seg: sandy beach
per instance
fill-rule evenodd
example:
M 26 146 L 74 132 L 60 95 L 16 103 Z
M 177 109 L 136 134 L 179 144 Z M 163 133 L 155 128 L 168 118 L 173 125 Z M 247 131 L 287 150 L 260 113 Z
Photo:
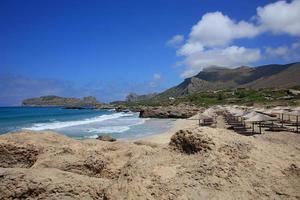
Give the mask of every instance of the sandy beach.
M 147 137 L 134 141 L 129 141 L 106 142 L 93 139 L 78 141 L 53 132 L 40 132 L 24 131 L 20 133 L 12 133 L 0 136 L 0 189 L 1 199 L 27 198 L 32 199 L 44 198 L 53 199 L 193 199 L 300 199 L 300 139 L 299 134 L 284 132 L 268 133 L 252 136 L 244 136 L 227 129 L 223 118 L 218 116 L 216 128 L 206 127 L 199 127 L 198 120 L 180 119 L 175 122 L 173 128 L 162 134 Z
M 152 136 L 147 136 L 134 140 L 137 141 L 142 140 L 144 141 L 156 143 L 161 144 L 165 144 L 169 143 L 171 136 L 178 131 L 182 129 L 193 128 L 199 127 L 198 126 L 198 121 L 193 118 L 189 119 L 177 119 L 174 123 L 172 127 L 167 131 L 163 133 L 159 134 L 151 135 Z

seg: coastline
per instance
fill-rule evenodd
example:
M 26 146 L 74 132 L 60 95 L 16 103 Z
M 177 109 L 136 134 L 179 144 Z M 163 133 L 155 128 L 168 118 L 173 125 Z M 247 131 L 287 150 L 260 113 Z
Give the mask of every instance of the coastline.
M 176 119 L 176 120 L 170 129 L 162 133 L 154 134 L 155 135 L 145 136 L 140 138 L 136 138 L 131 141 L 134 142 L 139 141 L 143 141 L 160 144 L 165 144 L 169 143 L 171 136 L 181 129 L 196 128 L 197 126 L 198 121 L 196 120 L 192 120 L 193 116 L 192 118 L 184 119 Z

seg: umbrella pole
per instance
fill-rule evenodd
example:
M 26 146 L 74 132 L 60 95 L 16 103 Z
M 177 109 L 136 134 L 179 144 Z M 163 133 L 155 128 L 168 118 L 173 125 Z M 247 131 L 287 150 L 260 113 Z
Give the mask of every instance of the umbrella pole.
M 254 133 L 254 121 L 252 124 L 252 133 Z
M 283 126 L 283 113 L 282 116 L 282 120 L 281 118 L 282 124 L 282 128 Z
M 260 135 L 262 133 L 261 130 L 261 122 L 259 122 L 259 127 Z
M 297 114 L 296 121 L 296 131 L 298 134 L 298 129 L 299 125 L 298 122 L 298 118 L 299 116 Z

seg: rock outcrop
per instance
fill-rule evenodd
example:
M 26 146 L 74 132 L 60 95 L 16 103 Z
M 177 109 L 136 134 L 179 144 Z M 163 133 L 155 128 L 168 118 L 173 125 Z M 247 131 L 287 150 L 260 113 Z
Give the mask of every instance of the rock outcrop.
M 129 93 L 126 98 L 127 103 L 128 102 L 132 102 L 143 101 L 148 100 L 156 96 L 157 94 L 158 93 L 153 93 L 141 95 L 139 95 L 135 93 Z
M 98 140 L 112 142 L 116 141 L 116 139 L 108 135 L 101 135 L 96 138 Z
M 208 152 L 206 151 L 212 150 L 214 144 L 212 141 L 212 139 L 204 135 L 198 134 L 197 133 L 190 130 L 180 130 L 173 135 L 169 144 L 171 148 L 177 151 L 188 154 L 203 153 Z
M 188 118 L 193 116 L 202 109 L 200 108 L 195 106 L 183 105 L 174 105 L 169 106 L 165 106 L 149 107 L 142 107 L 140 110 L 140 117 L 145 118 Z

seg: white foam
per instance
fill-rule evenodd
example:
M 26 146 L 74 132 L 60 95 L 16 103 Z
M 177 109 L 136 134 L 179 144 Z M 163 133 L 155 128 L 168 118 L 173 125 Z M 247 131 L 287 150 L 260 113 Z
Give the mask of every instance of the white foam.
M 33 125 L 32 127 L 24 128 L 25 129 L 38 131 L 43 130 L 47 130 L 58 129 L 67 127 L 83 125 L 97 122 L 101 122 L 107 120 L 115 119 L 126 116 L 132 116 L 132 114 L 120 113 L 114 113 L 116 114 L 107 115 L 103 115 L 96 117 L 86 119 L 82 120 L 71 121 L 59 122 L 61 121 L 46 123 L 38 123 Z
M 119 133 L 124 132 L 130 129 L 130 126 L 111 126 L 109 127 L 93 128 L 87 130 L 87 132 L 94 133 Z
M 89 136 L 85 136 L 85 138 L 95 139 L 99 136 L 97 135 L 93 135 Z
M 131 126 L 134 126 L 139 125 L 145 123 L 145 121 L 148 119 L 139 119 L 139 121 L 135 123 L 124 126 L 111 126 L 96 128 L 91 128 L 87 130 L 87 132 L 94 133 L 121 133 L 129 130 Z

